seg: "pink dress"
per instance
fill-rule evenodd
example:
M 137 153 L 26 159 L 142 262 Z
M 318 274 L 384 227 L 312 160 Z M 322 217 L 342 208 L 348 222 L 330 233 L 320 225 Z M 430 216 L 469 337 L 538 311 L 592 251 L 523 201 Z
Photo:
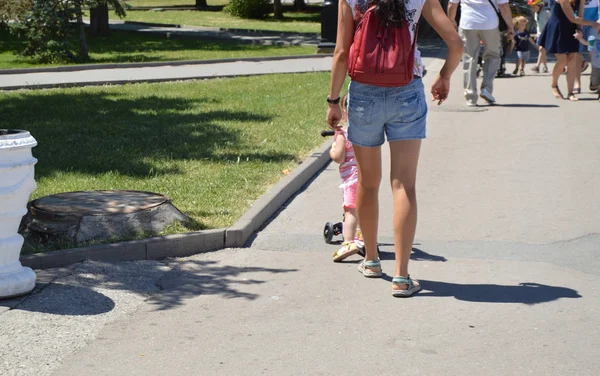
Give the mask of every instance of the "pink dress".
M 343 191 L 343 206 L 345 210 L 352 208 L 356 208 L 356 191 L 358 180 L 358 171 L 353 148 L 351 143 L 348 139 L 347 131 L 344 127 L 341 131 L 335 131 L 334 140 L 341 135 L 345 140 L 345 161 L 339 165 L 339 170 L 342 181 L 340 187 Z

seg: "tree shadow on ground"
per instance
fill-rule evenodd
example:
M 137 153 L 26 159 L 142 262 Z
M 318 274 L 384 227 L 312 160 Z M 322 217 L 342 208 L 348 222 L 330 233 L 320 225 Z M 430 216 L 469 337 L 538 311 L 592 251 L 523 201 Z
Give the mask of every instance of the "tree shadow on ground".
M 199 95 L 191 95 L 185 98 L 150 95 L 136 98 L 113 91 L 93 91 L 51 92 L 37 91 L 20 95 L 13 95 L 0 99 L 0 128 L 28 129 L 39 143 L 33 152 L 39 161 L 36 167 L 36 177 L 41 178 L 65 171 L 92 174 L 100 174 L 113 171 L 123 175 L 141 177 L 181 173 L 178 168 L 165 162 L 176 160 L 205 160 L 212 162 L 235 161 L 239 157 L 246 161 L 277 162 L 296 159 L 292 154 L 268 151 L 260 152 L 253 151 L 235 128 L 221 125 L 225 122 L 265 123 L 272 117 L 245 111 L 232 111 L 219 109 L 218 101 Z
M 492 303 L 518 303 L 530 305 L 548 302 L 564 298 L 582 298 L 577 291 L 566 287 L 558 286 L 553 286 L 529 282 L 512 285 L 482 284 L 463 284 L 424 280 L 418 280 L 424 290 L 415 296 L 422 297 L 453 297 L 458 300 L 473 302 Z
M 413 247 L 410 256 L 410 260 L 417 261 L 447 262 L 447 259 L 445 257 L 431 254 L 424 251 L 420 249 Z M 395 255 L 393 249 L 394 244 L 386 243 L 380 243 L 380 257 L 383 260 L 395 260 Z M 384 246 L 390 246 L 392 247 L 391 251 L 386 251 L 381 248 Z
M 498 107 L 519 108 L 557 108 L 561 107 L 559 105 L 551 104 L 535 104 L 519 103 L 507 104 L 497 103 L 493 103 L 495 104 L 488 106 L 491 107 Z
M 244 286 L 258 285 L 268 282 L 270 275 L 294 272 L 298 269 L 283 269 L 260 267 L 245 267 L 226 265 L 216 261 L 183 260 L 172 262 L 170 270 L 165 264 L 157 261 L 144 261 L 112 263 L 108 262 L 88 261 L 80 263 L 56 278 L 52 283 L 40 284 L 33 293 L 17 299 L 0 301 L 0 306 L 26 311 L 69 316 L 85 316 L 102 314 L 112 311 L 115 307 L 115 301 L 123 303 L 133 300 L 146 301 L 157 310 L 166 310 L 182 306 L 186 300 L 202 296 L 217 296 L 227 299 L 241 298 L 247 300 L 256 300 L 260 295 L 255 292 L 244 291 Z
M 165 275 L 157 284 L 161 291 L 153 295 L 148 302 L 159 310 L 165 310 L 182 305 L 183 300 L 203 295 L 217 295 L 227 299 L 238 298 L 249 300 L 254 300 L 260 296 L 255 293 L 241 291 L 238 287 L 267 283 L 265 279 L 256 278 L 257 273 L 277 274 L 282 273 L 296 272 L 298 269 L 279 269 L 259 267 L 240 267 L 225 265 L 221 265 L 216 261 L 187 261 L 177 265 L 173 270 Z
M 283 46 L 241 43 L 228 40 L 209 40 L 182 38 L 167 38 L 163 35 L 116 30 L 108 36 L 87 36 L 88 46 L 92 58 L 84 63 L 91 64 L 114 63 L 155 62 L 191 59 L 200 60 L 210 58 L 210 53 L 215 52 L 214 58 L 222 57 L 228 53 L 241 52 L 235 55 L 239 56 L 242 51 L 270 51 L 279 48 L 286 50 L 287 46 Z M 24 48 L 25 42 L 11 35 L 6 31 L 0 30 L 0 51 L 9 51 L 16 54 Z M 15 55 L 12 63 L 25 63 L 31 68 L 41 68 L 48 65 L 38 63 L 31 58 Z M 178 53 L 182 51 L 194 51 L 196 57 Z M 10 65 L 10 61 L 1 64 Z
M 117 61 L 148 61 L 150 52 L 174 52 L 186 50 L 191 50 L 196 51 L 200 54 L 202 52 L 219 51 L 223 52 L 246 51 L 250 49 L 253 51 L 271 50 L 277 47 L 258 44 L 238 43 L 231 41 L 224 40 L 220 41 L 184 38 L 167 38 L 164 36 L 155 34 L 126 31 L 114 31 L 111 35 L 102 37 L 89 37 L 89 44 L 90 51 L 97 54 L 116 54 L 116 56 L 109 56 L 105 58 L 100 57 L 96 57 L 94 62 L 100 62 L 104 60 Z M 151 61 L 159 61 L 169 59 L 160 57 L 153 55 Z M 136 53 L 146 54 L 146 60 L 141 60 L 145 56 L 133 54 Z M 121 58 L 121 53 L 126 56 Z
M 47 286 L 43 289 L 43 295 L 32 294 L 31 299 L 21 298 L 21 304 L 14 304 L 10 301 L 0 301 L 0 306 L 10 307 L 15 306 L 19 310 L 57 315 L 72 316 L 89 316 L 103 314 L 112 311 L 115 306 L 115 302 L 105 295 L 92 289 L 59 283 L 54 283 Z

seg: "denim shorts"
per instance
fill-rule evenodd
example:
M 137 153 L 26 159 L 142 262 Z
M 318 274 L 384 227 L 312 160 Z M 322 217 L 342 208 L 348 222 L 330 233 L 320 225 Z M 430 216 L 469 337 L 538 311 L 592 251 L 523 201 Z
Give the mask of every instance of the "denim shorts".
M 529 60 L 530 55 L 530 51 L 517 51 L 517 53 L 518 59 L 522 59 L 523 60 L 527 63 Z
M 382 87 L 363 84 L 351 81 L 349 85 L 348 100 L 348 139 L 355 145 L 363 147 L 377 147 L 383 145 L 386 136 L 388 141 L 409 140 L 424 139 L 426 135 L 426 119 L 428 110 L 425 97 L 424 88 L 421 78 L 415 77 L 410 84 L 400 87 Z

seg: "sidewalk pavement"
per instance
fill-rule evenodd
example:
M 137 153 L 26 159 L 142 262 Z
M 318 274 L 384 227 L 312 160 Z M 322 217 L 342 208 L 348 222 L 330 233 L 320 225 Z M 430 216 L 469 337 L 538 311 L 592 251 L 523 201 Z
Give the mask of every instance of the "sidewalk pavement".
M 0 313 L 0 374 L 13 375 L 233 375 L 371 374 L 460 375 L 560 375 L 595 376 L 599 367 L 600 330 L 598 326 L 600 302 L 600 194 L 600 129 L 596 125 L 598 105 L 595 95 L 585 93 L 579 103 L 555 100 L 546 75 L 499 79 L 494 86 L 499 105 L 466 108 L 461 93 L 461 75 L 455 73 L 450 100 L 441 107 L 430 105 L 428 138 L 423 144 L 419 173 L 419 223 L 410 268 L 412 276 L 420 280 L 425 290 L 413 298 L 401 300 L 390 295 L 393 266 L 392 200 L 387 182 L 383 182 L 380 197 L 380 240 L 385 278 L 366 279 L 356 272 L 358 257 L 336 265 L 330 259 L 337 246 L 323 243 L 322 232 L 324 222 L 342 219 L 338 169 L 333 163 L 322 172 L 255 236 L 247 248 L 229 249 L 182 259 L 109 263 L 88 261 L 58 270 L 42 271 L 37 292 L 19 300 L 0 302 L 6 309 Z M 426 93 L 443 61 L 429 60 Z M 389 151 L 383 147 L 384 170 L 389 168 Z
M 138 67 L 134 66 L 119 68 L 95 69 L 87 69 L 76 71 L 28 73 L 0 75 L 0 90 L 14 90 L 26 88 L 44 88 L 70 86 L 81 86 L 132 83 L 137 82 L 156 82 L 212 78 L 279 73 L 292 73 L 326 71 L 331 70 L 331 54 L 314 56 L 243 59 L 232 59 L 215 61 L 179 62 L 169 65 L 163 64 Z

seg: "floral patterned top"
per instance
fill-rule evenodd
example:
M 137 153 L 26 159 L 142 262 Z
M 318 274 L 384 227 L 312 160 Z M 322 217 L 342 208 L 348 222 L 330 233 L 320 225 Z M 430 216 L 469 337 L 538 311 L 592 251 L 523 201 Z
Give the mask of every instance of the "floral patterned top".
M 409 25 L 409 29 L 411 36 L 411 41 L 414 42 L 422 9 L 426 0 L 404 0 L 406 12 L 406 19 Z M 352 10 L 355 22 L 358 22 L 362 16 L 368 9 L 370 5 L 370 0 L 346 0 L 346 1 Z M 422 78 L 423 66 L 420 53 L 416 45 L 414 55 L 415 59 L 414 66 L 414 75 Z

